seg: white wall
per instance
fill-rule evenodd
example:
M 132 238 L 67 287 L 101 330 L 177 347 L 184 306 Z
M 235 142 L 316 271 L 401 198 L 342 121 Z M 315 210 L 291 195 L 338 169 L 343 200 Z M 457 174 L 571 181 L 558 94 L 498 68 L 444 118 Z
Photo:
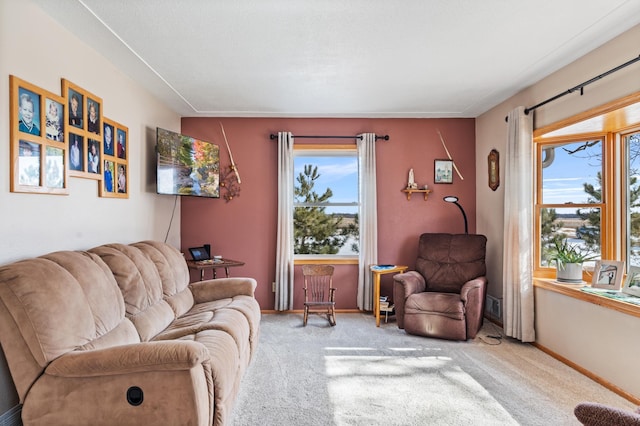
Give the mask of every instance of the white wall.
M 478 186 L 477 191 L 477 232 L 486 234 L 488 238 L 487 262 L 489 283 L 488 293 L 502 299 L 502 264 L 509 259 L 502 255 L 503 227 L 504 181 L 495 193 L 483 182 L 487 182 L 487 156 L 492 148 L 496 148 L 502 155 L 505 151 L 507 132 L 506 115 L 517 106 L 529 107 L 550 98 L 640 55 L 640 26 L 636 26 L 620 36 L 511 98 L 476 119 L 476 164 Z M 607 333 L 613 335 L 620 359 L 613 359 L 596 343 L 599 339 L 588 326 L 577 331 L 568 325 L 577 321 L 574 303 L 570 302 L 566 296 L 556 295 L 539 296 L 543 290 L 537 290 L 536 317 L 549 315 L 552 302 L 553 310 L 557 310 L 555 321 L 537 321 L 537 342 L 583 367 L 624 388 L 619 381 L 624 364 L 625 354 L 637 353 L 638 348 L 633 346 L 625 329 L 628 323 L 596 306 L 580 301 L 593 319 L 607 325 Z M 640 64 L 639 62 L 585 87 L 583 96 L 576 94 L 567 95 L 536 110 L 534 127 L 538 128 L 551 124 L 632 93 L 640 91 Z M 576 340 L 591 344 L 592 350 L 578 353 L 574 350 Z M 636 383 L 632 388 L 627 384 L 626 390 L 640 397 L 640 384 Z M 640 327 L 640 319 L 634 317 L 632 321 L 636 330 Z M 505 159 L 503 155 L 500 159 L 500 167 L 503 172 Z M 572 339 L 562 338 L 570 335 Z
M 174 197 L 155 195 L 155 130 L 157 126 L 176 131 L 180 131 L 180 116 L 146 92 L 93 49 L 64 29 L 28 0 L 0 0 L 0 256 L 0 264 L 57 250 L 84 249 L 110 242 L 128 243 L 146 239 L 165 240 L 175 202 Z M 103 99 L 104 115 L 129 127 L 129 199 L 98 198 L 98 181 L 70 177 L 68 196 L 10 193 L 9 154 L 10 150 L 9 105 L 9 78 L 11 74 L 56 94 L 61 94 L 61 78 L 65 78 Z M 3 355 L 0 351 L 0 416 L 17 403 Z M 180 202 L 178 201 L 167 242 L 178 248 L 180 244 Z

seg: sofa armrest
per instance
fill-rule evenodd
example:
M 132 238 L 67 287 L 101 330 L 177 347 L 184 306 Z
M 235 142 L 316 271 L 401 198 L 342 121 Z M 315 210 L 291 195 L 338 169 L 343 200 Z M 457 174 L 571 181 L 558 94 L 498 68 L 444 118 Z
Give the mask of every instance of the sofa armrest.
M 466 282 L 461 289 L 460 297 L 465 307 L 466 329 L 467 339 L 473 339 L 479 331 L 482 326 L 484 314 L 484 309 L 487 281 L 486 277 L 482 276 Z
M 426 283 L 424 277 L 416 271 L 410 271 L 403 273 L 394 275 L 393 290 L 393 298 L 396 314 L 396 318 L 397 324 L 400 329 L 404 329 L 404 309 L 406 300 L 411 294 L 423 292 L 426 290 Z
M 426 283 L 424 278 L 421 274 L 416 271 L 410 271 L 400 274 L 396 274 L 393 278 L 395 283 L 400 284 L 404 290 L 404 299 L 405 299 L 412 294 L 426 291 Z
M 70 352 L 52 361 L 46 369 L 46 374 L 58 377 L 93 377 L 155 371 L 188 370 L 200 364 L 209 362 L 210 356 L 206 347 L 199 343 L 191 341 L 161 341 L 157 342 L 148 342 L 117 346 L 103 349 Z
M 22 419 L 24 424 L 56 424 L 105 426 L 116 425 L 132 425 L 185 424 L 201 426 L 211 426 L 214 422 L 214 380 L 210 355 L 204 344 L 193 341 L 182 340 L 176 341 L 145 342 L 93 350 L 69 352 L 52 361 L 41 376 L 31 387 L 22 407 Z
M 254 297 L 254 293 L 257 286 L 256 280 L 252 278 L 243 277 L 241 278 L 221 278 L 191 283 L 189 286 L 193 294 L 194 299 L 196 303 L 202 303 L 242 295 Z
M 469 281 L 465 283 L 461 289 L 460 294 L 461 300 L 466 304 L 470 298 L 475 296 L 473 292 L 479 289 L 483 293 L 486 287 L 487 283 L 487 279 L 483 276 L 484 277 L 479 277 Z M 484 300 L 481 301 L 484 303 Z

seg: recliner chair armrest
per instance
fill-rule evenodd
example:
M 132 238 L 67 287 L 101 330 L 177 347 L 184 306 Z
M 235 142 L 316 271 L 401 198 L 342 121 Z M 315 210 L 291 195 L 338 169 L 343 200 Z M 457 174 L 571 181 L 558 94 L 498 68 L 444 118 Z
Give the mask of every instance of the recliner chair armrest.
M 242 295 L 254 297 L 254 293 L 257 286 L 256 280 L 252 278 L 242 277 L 237 278 L 220 278 L 196 282 L 189 285 L 196 303 L 202 303 Z
M 415 293 L 424 292 L 426 289 L 426 283 L 424 278 L 421 274 L 416 271 L 411 271 L 400 274 L 396 274 L 393 278 L 395 282 L 401 284 L 404 289 L 404 300 L 410 295 Z
M 465 283 L 461 289 L 460 296 L 462 301 L 466 304 L 469 298 L 469 293 L 476 289 L 482 290 L 486 287 L 487 281 L 486 277 L 482 276 L 484 277 L 479 277 L 469 281 Z M 481 302 L 484 303 L 484 301 Z
M 147 342 L 111 347 L 103 349 L 70 352 L 52 361 L 46 369 L 46 374 L 58 377 L 92 377 L 154 371 L 187 370 L 199 364 L 208 363 L 210 358 L 207 348 L 200 343 L 189 341 L 160 341 L 156 342 Z

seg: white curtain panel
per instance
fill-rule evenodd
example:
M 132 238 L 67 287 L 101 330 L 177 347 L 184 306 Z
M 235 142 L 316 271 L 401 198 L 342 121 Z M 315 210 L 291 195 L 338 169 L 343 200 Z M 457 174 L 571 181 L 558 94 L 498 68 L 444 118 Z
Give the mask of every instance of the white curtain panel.
M 523 107 L 518 107 L 508 114 L 508 138 L 505 158 L 504 193 L 504 240 L 503 281 L 504 327 L 505 334 L 525 342 L 535 341 L 534 316 L 533 259 L 533 196 L 534 192 L 533 179 L 533 114 L 526 115 Z
M 362 310 L 373 310 L 373 292 L 370 265 L 377 263 L 377 206 L 376 183 L 376 166 L 375 145 L 376 137 L 374 133 L 366 133 L 361 135 L 357 142 L 358 152 L 359 176 L 359 231 L 360 235 L 359 244 L 359 267 L 357 301 L 358 308 Z
M 294 273 L 293 244 L 293 216 L 294 171 L 293 152 L 294 138 L 291 132 L 278 132 L 278 206 L 277 241 L 275 287 L 275 310 L 282 311 L 293 309 Z

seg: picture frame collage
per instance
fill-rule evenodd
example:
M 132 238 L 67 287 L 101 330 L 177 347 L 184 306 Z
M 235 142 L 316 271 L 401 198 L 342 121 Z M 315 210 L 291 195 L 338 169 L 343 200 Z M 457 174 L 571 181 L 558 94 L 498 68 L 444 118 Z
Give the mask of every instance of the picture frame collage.
M 11 191 L 68 195 L 68 177 L 77 177 L 99 181 L 98 192 L 99 197 L 129 198 L 128 130 L 125 126 L 103 116 L 103 103 L 101 98 L 66 79 L 61 80 L 62 96 L 51 93 L 11 74 L 10 81 L 11 159 Z
M 61 195 L 68 195 L 67 151 L 64 136 L 64 121 L 66 114 L 66 103 L 63 97 L 47 91 L 14 76 L 10 76 L 10 137 L 11 141 L 10 152 L 10 171 L 11 175 L 10 188 L 12 192 L 43 193 Z

